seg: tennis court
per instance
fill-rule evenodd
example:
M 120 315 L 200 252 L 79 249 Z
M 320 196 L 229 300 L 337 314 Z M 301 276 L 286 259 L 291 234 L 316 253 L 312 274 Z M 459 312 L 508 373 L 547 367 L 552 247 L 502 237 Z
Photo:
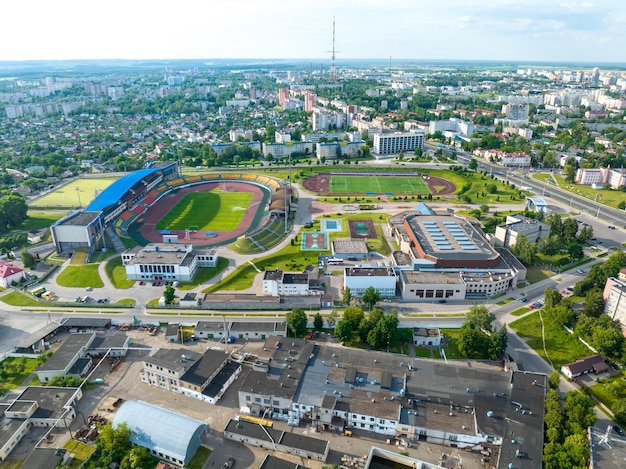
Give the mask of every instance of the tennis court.
M 389 194 L 397 195 L 402 194 L 430 194 L 431 192 L 425 181 L 420 176 L 384 176 L 369 174 L 364 176 L 350 175 L 330 175 L 330 193 L 366 193 Z

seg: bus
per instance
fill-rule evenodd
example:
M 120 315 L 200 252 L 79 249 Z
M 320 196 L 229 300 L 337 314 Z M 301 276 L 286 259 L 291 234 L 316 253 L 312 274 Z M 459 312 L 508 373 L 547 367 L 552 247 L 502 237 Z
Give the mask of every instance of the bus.
M 328 258 L 326 262 L 327 262 L 327 265 L 342 265 L 344 264 L 344 260 L 340 258 Z
M 38 287 L 36 287 L 34 288 L 29 290 L 29 291 L 32 295 L 36 297 L 40 297 L 46 292 L 46 288 L 42 286 Z

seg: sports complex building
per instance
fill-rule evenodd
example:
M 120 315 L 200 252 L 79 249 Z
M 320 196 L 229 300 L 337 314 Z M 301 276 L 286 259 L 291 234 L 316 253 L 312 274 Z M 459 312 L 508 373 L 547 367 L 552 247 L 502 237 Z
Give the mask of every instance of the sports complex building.
M 54 223 L 50 229 L 57 253 L 72 251 L 79 248 L 87 248 L 89 255 L 104 246 L 104 232 L 112 239 L 118 236 L 131 238 L 141 245 L 164 242 L 164 236 L 177 236 L 181 244 L 200 246 L 218 245 L 234 241 L 240 237 L 250 237 L 268 227 L 281 226 L 291 207 L 291 190 L 272 178 L 253 174 L 233 173 L 193 175 L 180 175 L 177 163 L 156 162 L 147 168 L 133 172 L 119 179 L 104 190 L 83 210 L 74 212 Z M 204 230 L 190 226 L 180 230 L 157 230 L 156 225 L 187 193 L 215 190 L 223 193 L 250 192 L 252 200 L 249 205 L 238 207 L 243 215 L 240 225 L 231 230 Z M 121 253 L 125 250 L 122 243 L 114 247 Z
M 485 237 L 481 229 L 464 218 L 451 215 L 424 214 L 418 211 L 407 211 L 389 218 L 388 225 L 390 232 L 395 238 L 401 250 L 393 253 L 393 260 L 398 279 L 398 286 L 402 298 L 409 301 L 458 300 L 467 298 L 490 297 L 507 291 L 526 277 L 526 268 L 506 249 L 495 249 Z

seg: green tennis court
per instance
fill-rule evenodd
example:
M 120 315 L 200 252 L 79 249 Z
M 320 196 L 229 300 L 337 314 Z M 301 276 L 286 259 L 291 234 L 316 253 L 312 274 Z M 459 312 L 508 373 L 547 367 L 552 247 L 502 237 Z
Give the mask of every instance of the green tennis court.
M 421 177 L 413 176 L 388 176 L 366 175 L 361 176 L 351 175 L 348 176 L 330 175 L 330 193 L 378 193 L 378 194 L 391 193 L 395 195 L 404 194 L 432 194 L 425 181 Z

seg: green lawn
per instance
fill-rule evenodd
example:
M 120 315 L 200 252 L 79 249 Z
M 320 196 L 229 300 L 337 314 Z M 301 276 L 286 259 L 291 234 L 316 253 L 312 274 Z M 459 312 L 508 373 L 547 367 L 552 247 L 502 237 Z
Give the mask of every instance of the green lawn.
M 68 287 L 86 288 L 87 287 L 100 288 L 104 286 L 98 272 L 98 264 L 86 264 L 88 265 L 78 266 L 71 265 L 65 268 L 57 278 L 57 284 L 61 286 Z
M 460 329 L 441 329 L 440 332 L 444 336 L 446 340 L 444 349 L 447 359 L 463 359 L 458 349 L 458 342 L 460 331 Z
M 136 300 L 132 298 L 125 298 L 119 300 L 114 303 L 116 305 L 131 306 L 131 307 L 135 305 L 136 304 Z
M 600 203 L 616 208 L 618 204 L 626 198 L 626 193 L 620 191 L 608 190 L 609 189 L 596 190 L 589 186 L 568 183 L 563 176 L 543 173 L 538 174 L 534 174 L 532 178 L 546 182 L 550 178 L 554 178 L 559 184 L 559 188 L 567 192 L 584 197 L 591 200 L 595 200 Z
M 42 208 L 47 207 L 61 207 L 65 208 L 86 207 L 94 198 L 95 190 L 102 191 L 118 178 L 101 178 L 85 179 L 81 178 L 67 184 L 40 198 L 30 203 L 29 206 Z
M 27 211 L 28 218 L 18 227 L 11 231 L 16 232 L 37 230 L 50 227 L 54 222 L 66 215 L 63 213 L 53 213 L 34 211 Z
M 206 267 L 199 269 L 197 273 L 192 282 L 179 282 L 178 289 L 183 290 L 190 290 L 210 280 L 222 272 L 227 268 L 229 264 L 229 260 L 222 257 L 218 257 L 217 267 Z
M 589 389 L 593 395 L 610 408 L 618 401 L 626 398 L 626 376 L 625 378 L 622 372 L 609 378 L 603 378 L 596 384 L 590 387 Z M 607 385 L 617 382 L 622 386 L 621 391 L 618 387 L 619 392 L 610 392 L 607 389 Z
M 8 459 L 0 463 L 0 469 L 20 469 L 22 466 L 25 460 L 12 460 Z
M 37 367 L 37 360 L 33 358 L 18 357 L 8 357 L 2 362 L 1 367 L 6 373 L 6 377 L 0 380 L 0 395 L 3 395 L 7 391 L 19 387 L 24 381 Z
M 74 457 L 71 462 L 69 466 L 70 469 L 79 469 L 85 461 L 89 458 L 96 448 L 94 447 L 76 440 L 70 439 L 64 446 Z
M 43 303 L 37 301 L 37 300 L 30 296 L 25 295 L 18 291 L 13 291 L 9 293 L 0 297 L 0 301 L 13 306 L 27 306 L 25 307 L 34 306 L 41 306 Z
M 118 256 L 108 261 L 105 267 L 106 274 L 116 289 L 127 289 L 133 286 L 135 282 L 134 280 L 129 280 L 127 279 L 125 267 L 122 264 L 121 257 Z
M 257 268 L 262 271 L 267 270 L 280 269 L 291 272 L 298 271 L 302 271 L 306 265 L 317 265 L 318 259 L 318 254 L 328 254 L 330 251 L 300 251 L 299 242 L 296 246 L 289 245 L 272 255 L 259 259 L 253 261 Z M 243 290 L 251 287 L 255 276 L 258 272 L 248 263 L 243 264 L 221 281 L 202 291 L 206 293 L 211 293 L 222 290 Z
M 527 274 L 526 279 L 528 283 L 533 284 L 550 277 L 556 274 L 550 270 L 541 268 L 536 266 L 529 266 L 527 270 Z
M 527 307 L 522 307 L 510 313 L 513 316 L 520 316 L 526 313 L 532 309 Z
M 200 446 L 190 461 L 187 467 L 189 469 L 202 469 L 204 465 L 210 456 L 211 454 L 211 450 L 203 446 Z
M 332 175 L 330 178 L 330 193 L 364 193 L 373 192 L 379 194 L 390 193 L 394 195 L 409 194 L 430 194 L 431 192 L 425 181 L 421 177 L 413 176 L 384 176 L 368 175 L 360 176 L 348 175 L 344 176 L 338 175 Z
M 82 248 L 77 248 L 72 256 L 71 261 L 70 260 L 71 265 L 77 265 L 81 266 L 86 264 L 87 262 L 88 252 L 86 247 Z
M 173 209 L 157 223 L 155 230 L 184 230 L 192 227 L 199 230 L 214 230 L 227 231 L 236 229 L 239 225 L 251 202 L 253 194 L 249 192 L 223 192 L 215 190 L 205 192 L 189 193 L 179 201 Z
M 546 350 L 550 359 L 557 370 L 564 364 L 569 363 L 593 353 L 575 337 L 556 324 L 549 321 L 544 314 L 544 321 Z M 543 348 L 541 336 L 541 323 L 539 317 L 539 312 L 535 312 L 513 322 L 508 325 L 522 338 L 528 338 L 527 343 L 534 350 L 547 361 Z

